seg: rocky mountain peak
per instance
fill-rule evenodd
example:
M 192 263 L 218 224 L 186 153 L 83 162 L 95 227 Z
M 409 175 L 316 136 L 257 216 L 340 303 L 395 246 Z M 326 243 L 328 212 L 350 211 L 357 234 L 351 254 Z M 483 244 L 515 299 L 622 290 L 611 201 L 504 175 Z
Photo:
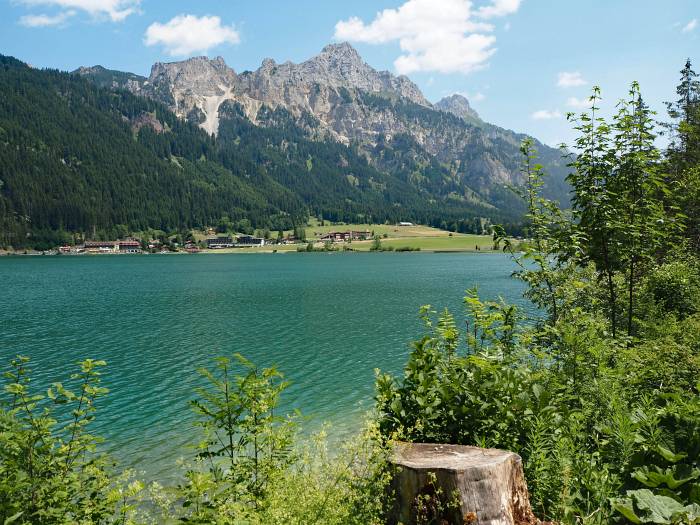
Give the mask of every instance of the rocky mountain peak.
M 454 94 L 442 99 L 434 105 L 434 108 L 453 114 L 465 120 L 466 121 L 481 120 L 477 112 L 471 107 L 467 98 L 459 94 Z
M 269 70 L 277 66 L 277 64 L 275 60 L 271 58 L 266 58 L 262 61 L 260 70 Z
M 376 75 L 376 71 L 366 64 L 354 48 L 347 43 L 331 44 L 324 47 L 321 53 L 304 62 L 298 66 L 303 72 L 325 83 L 329 82 L 333 84 L 351 84 L 345 87 L 355 87 L 355 84 L 362 85 L 370 77 Z
M 330 56 L 339 60 L 356 61 L 362 63 L 364 62 L 355 48 L 347 42 L 343 42 L 339 43 L 334 43 L 326 45 L 321 51 L 320 55 Z
M 211 59 L 205 56 L 197 56 L 183 61 L 166 63 L 159 62 L 153 65 L 149 79 L 149 83 L 156 88 L 160 86 L 169 91 L 190 91 L 204 96 L 217 95 L 221 94 L 222 90 L 226 90 L 236 82 L 236 74 L 233 69 L 229 68 L 222 57 Z
M 80 75 L 92 75 L 99 74 L 109 71 L 101 65 L 96 65 L 94 66 L 81 66 L 73 72 Z

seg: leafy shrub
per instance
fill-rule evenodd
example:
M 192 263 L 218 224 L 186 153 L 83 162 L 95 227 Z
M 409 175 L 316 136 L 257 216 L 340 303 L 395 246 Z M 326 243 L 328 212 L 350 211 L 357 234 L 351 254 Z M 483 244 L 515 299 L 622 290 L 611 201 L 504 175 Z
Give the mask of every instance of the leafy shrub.
M 681 258 L 676 258 L 665 264 L 655 267 L 646 277 L 643 288 L 646 295 L 653 303 L 657 311 L 674 314 L 681 318 L 700 312 L 700 265 L 694 258 L 686 256 Z
M 116 506 L 107 497 L 111 483 L 109 461 L 95 449 L 100 440 L 88 431 L 95 412 L 95 401 L 108 391 L 100 386 L 100 368 L 106 363 L 87 359 L 79 364 L 79 370 L 71 375 L 69 382 L 51 384 L 44 396 L 31 388 L 29 361 L 27 357 L 19 356 L 11 362 L 11 370 L 5 373 L 6 382 L 0 408 L 0 522 L 7 524 L 99 523 L 112 515 Z
M 106 363 L 87 359 L 65 385 L 55 382 L 43 396 L 30 389 L 29 359 L 21 356 L 12 361 L 0 407 L 0 524 L 99 524 L 204 523 L 270 525 L 279 523 L 357 525 L 382 523 L 388 492 L 387 448 L 374 425 L 369 422 L 364 432 L 340 446 L 338 453 L 330 453 L 325 431 L 306 442 L 299 443 L 295 416 L 277 416 L 276 409 L 287 384 L 275 368 L 259 368 L 238 355 L 234 360 L 218 358 L 213 369 L 200 369 L 209 386 L 198 390 L 192 407 L 200 417 L 201 440 L 196 445 L 197 454 L 187 465 L 178 486 L 145 485 L 129 470 L 119 473 L 98 448 L 99 439 L 87 431 L 95 416 L 95 401 L 107 391 L 99 386 L 100 370 Z

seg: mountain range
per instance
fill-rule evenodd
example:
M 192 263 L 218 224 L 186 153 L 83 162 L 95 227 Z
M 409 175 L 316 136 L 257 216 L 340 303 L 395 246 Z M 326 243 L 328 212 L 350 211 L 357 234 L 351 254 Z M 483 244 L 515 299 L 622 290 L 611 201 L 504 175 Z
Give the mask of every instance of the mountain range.
M 54 121 L 49 125 L 32 127 L 30 144 L 42 143 L 62 166 L 51 166 L 73 182 L 80 178 L 81 192 L 90 193 L 94 190 L 80 173 L 86 162 L 69 163 L 58 152 L 72 149 L 59 130 L 68 127 L 84 127 L 64 105 L 77 105 L 110 120 L 110 126 L 91 129 L 89 137 L 71 134 L 73 141 L 111 141 L 109 134 L 125 132 L 157 162 L 166 162 L 169 169 L 179 165 L 182 187 L 168 207 L 188 206 L 172 221 L 155 215 L 144 219 L 139 209 L 127 214 L 140 217 L 87 217 L 73 222 L 30 191 L 32 166 L 18 161 L 17 173 L 0 176 L 0 209 L 6 223 L 26 222 L 29 236 L 32 230 L 102 231 L 120 225 L 128 228 L 189 228 L 213 223 L 218 213 L 233 220 L 247 220 L 255 227 L 280 228 L 304 221 L 309 214 L 336 220 L 412 220 L 463 231 L 479 231 L 489 221 L 518 224 L 523 206 L 506 186 L 521 184 L 519 143 L 527 136 L 484 122 L 464 97 L 455 94 L 432 105 L 409 78 L 370 68 L 349 43 L 329 44 L 317 56 L 298 64 L 265 59 L 256 71 L 235 72 L 222 58 L 195 57 L 179 62 L 154 64 L 148 77 L 98 66 L 82 67 L 70 74 L 33 68 L 8 57 L 3 57 L 0 84 L 5 99 L 27 109 L 22 115 L 0 102 L 0 140 L 7 152 L 25 146 L 27 128 L 12 137 L 8 130 L 23 127 L 22 120 Z M 188 161 L 201 170 L 203 161 L 220 175 L 208 177 L 209 190 L 216 191 L 225 179 L 239 185 L 238 196 L 229 203 L 220 194 L 214 207 L 202 201 L 198 211 L 189 200 L 200 175 L 182 165 Z M 541 160 L 550 174 L 546 190 L 548 196 L 565 202 L 568 189 L 565 182 L 566 164 L 561 151 L 535 141 Z M 132 175 L 92 152 L 94 170 L 110 180 L 105 201 L 110 209 L 115 206 L 115 194 L 127 190 L 120 184 Z M 142 192 L 153 180 L 134 181 L 128 192 Z M 30 202 L 35 201 L 49 207 L 42 222 Z M 47 190 L 64 195 L 66 185 Z M 206 152 L 189 159 L 184 151 Z M 158 202 L 138 205 L 158 209 Z M 130 193 L 127 202 L 142 201 Z
M 288 62 L 279 65 L 271 58 L 264 59 L 258 71 L 237 73 L 220 58 L 195 57 L 181 62 L 155 63 L 148 78 L 116 71 L 108 71 L 101 67 L 81 68 L 75 72 L 106 86 L 122 88 L 164 103 L 179 116 L 198 124 L 209 133 L 218 134 L 220 109 L 232 103 L 239 106 L 246 118 L 256 125 L 275 125 L 265 120 L 266 112 L 262 108 L 282 108 L 290 113 L 295 123 L 310 137 L 319 140 L 335 140 L 347 145 L 359 144 L 378 167 L 385 167 L 377 151 L 397 140 L 412 142 L 412 157 L 425 161 L 430 157 L 437 159 L 446 169 L 445 178 L 458 182 L 461 189 L 474 190 L 487 200 L 495 184 L 519 184 L 519 145 L 526 136 L 483 122 L 464 96 L 454 94 L 432 105 L 413 82 L 405 76 L 395 76 L 387 71 L 377 71 L 364 62 L 356 50 L 348 43 L 327 45 L 317 56 L 299 64 Z M 540 155 L 555 179 L 565 171 L 559 150 L 536 143 Z M 564 199 L 562 184 L 549 193 L 554 197 Z

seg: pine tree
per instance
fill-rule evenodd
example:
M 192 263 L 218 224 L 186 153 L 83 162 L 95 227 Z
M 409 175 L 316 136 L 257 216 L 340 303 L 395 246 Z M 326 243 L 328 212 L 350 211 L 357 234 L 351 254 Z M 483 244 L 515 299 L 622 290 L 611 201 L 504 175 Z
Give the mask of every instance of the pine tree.
M 700 163 L 700 82 L 697 74 L 693 69 L 689 58 L 684 67 L 680 72 L 681 78 L 676 90 L 678 98 L 675 102 L 667 102 L 666 105 L 669 116 L 674 122 L 666 126 L 670 131 L 671 135 L 671 143 L 668 149 L 668 156 L 675 174 L 689 167 Z

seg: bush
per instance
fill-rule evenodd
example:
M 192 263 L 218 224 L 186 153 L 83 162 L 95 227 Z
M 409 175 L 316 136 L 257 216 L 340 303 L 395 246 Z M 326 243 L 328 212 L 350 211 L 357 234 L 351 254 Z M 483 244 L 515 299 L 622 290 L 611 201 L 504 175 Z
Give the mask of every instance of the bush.
M 660 447 L 695 458 L 681 468 L 688 473 L 698 468 L 697 415 L 688 420 L 698 403 L 696 385 L 700 364 L 698 319 L 690 317 L 670 325 L 661 323 L 655 336 L 632 347 L 608 337 L 605 322 L 575 306 L 555 325 L 520 323 L 516 309 L 501 302 L 482 302 L 472 289 L 465 299 L 468 317 L 466 332 L 458 329 L 453 317 L 446 311 L 439 316 L 427 306 L 420 311 L 428 334 L 414 343 L 402 378 L 378 373 L 376 393 L 380 427 L 385 436 L 420 442 L 438 442 L 504 448 L 522 455 L 533 508 L 542 518 L 568 523 L 612 523 L 618 518 L 612 503 L 628 490 L 639 489 L 640 466 L 659 464 L 659 476 L 672 466 L 660 464 L 653 454 Z M 690 479 L 686 488 L 675 496 L 682 508 L 693 501 Z M 676 343 L 674 352 L 651 346 L 664 341 L 663 336 Z
M 88 431 L 94 419 L 95 401 L 107 392 L 100 385 L 100 369 L 105 363 L 101 361 L 85 360 L 65 384 L 54 382 L 43 395 L 32 389 L 27 357 L 19 356 L 11 362 L 11 369 L 5 374 L 6 382 L 0 408 L 0 522 L 7 524 L 99 523 L 111 517 L 115 510 L 115 504 L 107 497 L 112 484 L 110 464 L 107 457 L 97 452 L 96 447 L 100 440 Z
M 683 257 L 674 259 L 653 269 L 646 278 L 643 284 L 643 291 L 645 296 L 655 307 L 656 312 L 672 313 L 682 318 L 700 312 L 700 265 L 697 260 L 691 257 Z

